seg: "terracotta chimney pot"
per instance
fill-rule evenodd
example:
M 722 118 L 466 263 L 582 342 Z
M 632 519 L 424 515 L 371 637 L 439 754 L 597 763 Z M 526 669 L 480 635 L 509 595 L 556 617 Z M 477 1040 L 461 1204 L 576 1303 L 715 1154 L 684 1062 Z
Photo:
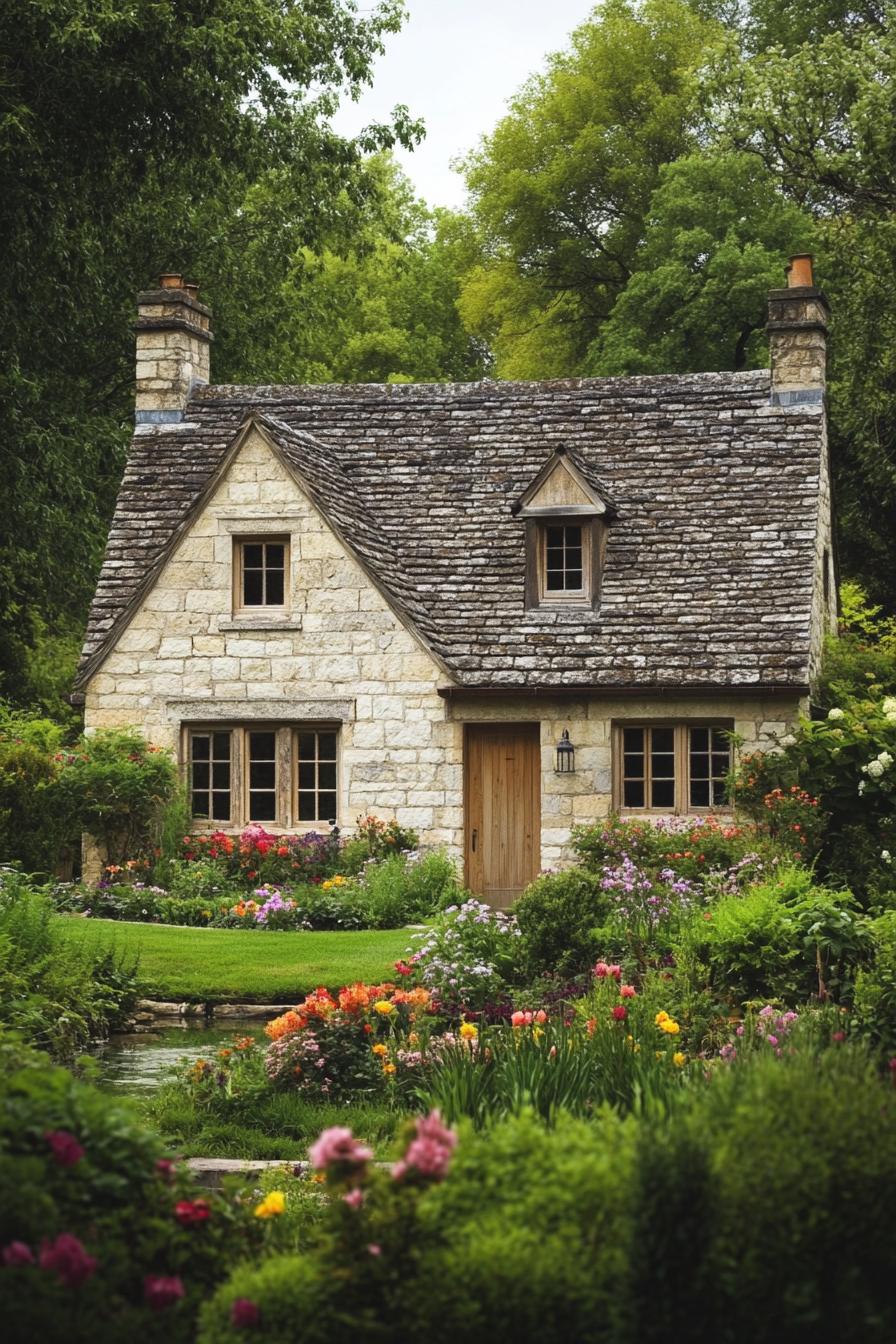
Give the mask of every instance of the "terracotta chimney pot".
M 179 289 L 183 288 L 183 278 L 181 274 L 173 273 L 163 273 L 160 277 L 159 283 L 161 288 L 166 289 Z
M 813 256 L 809 254 L 797 254 L 791 258 L 787 271 L 788 287 L 814 287 L 813 268 Z

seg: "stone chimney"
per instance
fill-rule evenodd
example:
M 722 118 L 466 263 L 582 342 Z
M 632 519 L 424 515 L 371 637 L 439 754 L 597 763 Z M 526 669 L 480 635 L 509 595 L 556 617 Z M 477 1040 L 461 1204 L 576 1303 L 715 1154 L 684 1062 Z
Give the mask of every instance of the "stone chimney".
M 792 257 L 787 270 L 788 287 L 769 291 L 769 318 L 767 326 L 771 360 L 772 404 L 781 406 L 823 403 L 825 390 L 827 329 L 829 310 L 825 295 L 814 284 L 811 255 L 802 254 Z
M 136 323 L 136 424 L 161 424 L 181 421 L 190 395 L 195 387 L 208 382 L 210 368 L 211 310 L 198 300 L 198 285 L 186 282 L 180 274 L 162 274 L 158 288 L 138 294 L 138 317 Z

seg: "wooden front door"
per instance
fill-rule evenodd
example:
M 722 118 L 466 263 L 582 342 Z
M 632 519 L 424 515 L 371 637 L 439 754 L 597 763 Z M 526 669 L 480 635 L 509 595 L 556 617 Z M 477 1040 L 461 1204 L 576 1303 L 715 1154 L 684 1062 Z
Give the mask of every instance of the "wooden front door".
M 538 874 L 540 857 L 540 733 L 538 724 L 484 724 L 467 726 L 465 745 L 465 881 L 470 890 L 498 909 L 507 907 Z

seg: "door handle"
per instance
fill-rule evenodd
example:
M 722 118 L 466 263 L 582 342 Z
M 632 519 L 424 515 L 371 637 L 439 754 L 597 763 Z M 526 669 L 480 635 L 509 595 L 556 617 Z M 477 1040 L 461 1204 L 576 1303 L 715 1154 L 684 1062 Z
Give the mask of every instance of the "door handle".
M 471 851 L 475 853 L 477 849 L 478 829 L 473 829 L 471 833 Z

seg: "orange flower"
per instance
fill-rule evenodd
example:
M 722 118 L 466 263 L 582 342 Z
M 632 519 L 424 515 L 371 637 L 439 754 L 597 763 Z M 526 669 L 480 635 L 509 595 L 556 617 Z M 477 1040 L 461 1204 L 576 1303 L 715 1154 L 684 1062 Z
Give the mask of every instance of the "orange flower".
M 265 1028 L 266 1035 L 272 1040 L 279 1040 L 284 1036 L 303 1029 L 307 1022 L 296 1010 L 290 1010 L 267 1024 Z

